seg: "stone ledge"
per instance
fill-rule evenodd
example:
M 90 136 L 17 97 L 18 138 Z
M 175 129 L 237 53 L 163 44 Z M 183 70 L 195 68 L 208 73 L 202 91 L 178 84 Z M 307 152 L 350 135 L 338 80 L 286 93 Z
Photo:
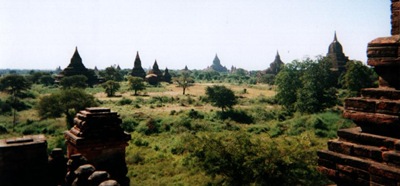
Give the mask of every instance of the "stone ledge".
M 400 91 L 393 88 L 365 88 L 367 89 L 362 89 L 361 92 L 362 97 L 369 98 L 381 99 L 400 100 Z
M 375 99 L 371 98 L 349 98 L 345 100 L 345 109 L 351 111 L 349 110 L 371 113 L 379 113 L 384 114 L 393 115 L 397 116 L 400 112 L 400 100 Z
M 364 185 L 363 179 L 367 183 L 371 182 L 372 185 L 376 184 L 381 185 L 396 185 L 400 184 L 400 169 L 397 167 L 369 160 L 354 157 L 326 150 L 322 150 L 317 152 L 321 162 L 332 162 L 328 164 L 336 164 L 335 168 L 331 167 L 325 167 L 324 164 L 320 164 L 318 168 L 319 171 L 327 175 L 327 176 L 338 184 L 343 183 L 355 183 Z
M 371 124 L 382 125 L 382 127 L 389 125 L 395 125 L 400 126 L 400 122 L 399 116 L 385 114 L 377 113 L 370 113 L 354 111 L 345 110 L 343 114 L 344 117 L 353 120 L 356 124 L 363 123 L 367 123 Z
M 381 148 L 382 151 L 392 150 L 396 150 L 395 144 L 400 141 L 400 139 L 384 136 L 366 133 L 362 132 L 360 127 L 356 127 L 354 128 L 342 129 L 338 130 L 337 134 L 339 135 L 340 141 L 344 141 L 365 145 L 373 146 Z M 400 148 L 400 143 L 399 145 L 399 150 Z
M 359 145 L 354 143 L 346 142 L 335 140 L 330 140 L 328 143 L 328 149 L 334 152 L 336 152 L 340 153 L 357 157 L 367 158 L 380 162 L 383 160 L 382 157 L 382 152 L 383 152 L 381 148 L 372 146 L 364 145 Z

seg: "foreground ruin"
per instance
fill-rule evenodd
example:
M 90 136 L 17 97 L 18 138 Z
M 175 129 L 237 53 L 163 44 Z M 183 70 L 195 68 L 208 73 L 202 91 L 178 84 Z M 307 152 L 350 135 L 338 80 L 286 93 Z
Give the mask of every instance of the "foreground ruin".
M 368 44 L 367 54 L 368 58 L 368 65 L 371 65 L 379 76 L 379 88 L 371 88 L 363 89 L 360 97 L 345 99 L 345 106 L 344 117 L 353 120 L 359 127 L 347 129 L 342 129 L 338 131 L 339 138 L 328 142 L 328 150 L 323 150 L 318 152 L 319 160 L 318 159 L 319 171 L 326 175 L 338 185 L 400 185 L 400 179 L 400 104 L 400 21 L 400 0 L 392 0 L 391 11 L 392 9 L 392 36 L 379 38 L 375 39 Z
M 74 125 L 70 130 L 65 132 L 65 136 L 67 147 L 67 155 L 65 156 L 62 149 L 56 148 L 48 156 L 47 151 L 47 143 L 44 135 L 37 135 L 6 139 L 0 140 L 0 185 L 5 186 L 30 185 L 64 185 L 68 186 L 73 185 L 114 185 L 129 186 L 130 180 L 126 176 L 127 172 L 127 168 L 125 160 L 125 149 L 131 137 L 128 133 L 124 132 L 120 125 L 122 121 L 116 112 L 112 112 L 107 108 L 99 108 L 87 108 L 79 112 L 74 119 Z

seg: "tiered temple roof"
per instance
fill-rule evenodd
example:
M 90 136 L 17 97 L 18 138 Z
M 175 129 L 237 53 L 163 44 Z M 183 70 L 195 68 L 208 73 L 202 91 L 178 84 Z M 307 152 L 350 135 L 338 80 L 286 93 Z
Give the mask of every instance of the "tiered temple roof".
M 268 74 L 274 74 L 274 75 L 278 74 L 281 69 L 282 69 L 284 64 L 281 59 L 278 50 L 277 53 L 275 57 L 275 60 L 271 63 L 269 68 L 265 71 Z
M 142 67 L 141 62 L 139 55 L 138 51 L 134 62 L 134 66 L 132 70 L 131 75 L 136 77 L 140 77 L 144 79 L 146 75 L 146 73 Z
M 213 63 L 209 68 L 218 72 L 226 72 L 229 70 L 226 67 L 221 65 L 220 58 L 219 60 L 217 53 L 213 61 Z
M 346 67 L 346 64 L 349 60 L 347 56 L 343 53 L 343 48 L 337 38 L 336 32 L 335 32 L 333 41 L 332 42 L 329 46 L 327 56 L 328 57 L 332 60 L 332 70 L 342 72 L 344 72 Z

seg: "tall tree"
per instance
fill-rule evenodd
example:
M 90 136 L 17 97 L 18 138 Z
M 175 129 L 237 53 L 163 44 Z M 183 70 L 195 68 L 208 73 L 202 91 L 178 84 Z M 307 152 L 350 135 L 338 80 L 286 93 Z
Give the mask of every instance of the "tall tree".
M 97 106 L 97 103 L 92 95 L 86 93 L 84 90 L 80 89 L 73 88 L 71 89 L 66 89 L 56 93 L 42 97 L 39 101 L 37 109 L 39 114 L 42 118 L 54 118 L 62 116 L 62 114 L 65 114 L 68 127 L 73 127 L 73 119 L 76 113 L 81 110 L 85 109 L 87 107 Z
M 124 79 L 123 75 L 119 69 L 114 66 L 109 66 L 111 67 L 108 67 L 103 71 L 100 72 L 100 75 L 104 77 L 106 81 L 110 80 L 117 81 L 118 81 L 118 82 L 123 80 Z
M 218 107 L 222 109 L 222 112 L 224 112 L 226 108 L 232 108 L 236 103 L 237 105 L 237 99 L 234 94 L 234 92 L 230 89 L 224 86 L 215 85 L 215 86 L 210 87 L 206 87 L 206 92 L 207 98 L 212 104 L 213 105 Z
M 82 75 L 74 75 L 72 76 L 68 76 L 61 79 L 60 83 L 63 89 L 77 88 L 81 88 L 84 89 L 88 86 L 87 82 L 88 78 L 86 76 Z
M 303 87 L 298 91 L 297 96 L 296 106 L 297 110 L 303 113 L 315 113 L 321 111 L 326 108 L 333 107 L 336 103 L 336 88 L 335 88 L 337 80 L 333 73 L 331 64 L 327 58 L 319 58 L 315 63 L 311 63 L 301 77 Z
M 292 111 L 299 111 L 305 113 L 311 113 L 318 112 L 326 108 L 333 106 L 336 102 L 336 90 L 335 88 L 337 80 L 332 69 L 329 59 L 320 57 L 316 60 L 307 59 L 301 62 L 297 61 L 287 64 L 284 67 L 278 74 L 275 82 L 277 86 L 277 93 L 276 97 L 279 103 L 289 110 Z
M 13 114 L 13 126 L 15 126 L 16 122 L 16 104 L 18 101 L 18 97 L 22 92 L 31 88 L 31 83 L 24 77 L 20 75 L 15 74 L 11 74 L 4 77 L 0 79 L 0 90 L 9 94 L 12 96 L 13 104 L 12 102 Z
M 107 97 L 111 97 L 115 95 L 115 94 L 120 88 L 120 84 L 117 82 L 112 80 L 108 80 L 108 81 L 102 84 L 103 88 L 104 88 L 107 95 Z
M 146 88 L 144 82 L 142 78 L 133 76 L 129 76 L 131 77 L 128 77 L 129 88 L 130 90 L 134 90 L 134 94 L 135 96 L 138 95 L 138 91 L 144 90 Z
M 374 83 L 377 81 L 378 77 L 374 71 L 374 70 L 368 67 L 361 62 L 359 61 L 349 61 L 346 65 L 346 66 L 347 71 L 345 73 L 342 77 L 341 82 L 342 87 L 354 93 L 354 96 L 359 95 L 362 88 L 375 87 Z
M 283 68 L 277 75 L 275 79 L 275 83 L 277 86 L 277 91 L 276 98 L 279 104 L 283 105 L 287 110 L 294 111 L 295 109 L 295 104 L 297 100 L 297 93 L 300 88 L 302 88 L 302 83 L 300 79 L 300 78 L 309 64 L 312 62 L 308 59 L 302 62 L 296 60 L 291 63 L 289 63 L 285 64 Z
M 193 86 L 193 84 L 194 80 L 191 78 L 190 71 L 189 71 L 186 66 L 185 69 L 181 71 L 181 75 L 178 77 L 174 78 L 174 80 L 177 84 L 179 88 L 180 86 L 183 90 L 183 95 L 185 95 L 186 91 L 187 88 L 188 90 L 188 87 Z

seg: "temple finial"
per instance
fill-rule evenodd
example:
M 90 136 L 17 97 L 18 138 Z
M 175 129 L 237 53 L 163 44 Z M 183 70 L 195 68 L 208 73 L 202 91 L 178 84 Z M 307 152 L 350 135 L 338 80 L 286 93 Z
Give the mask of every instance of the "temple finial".
M 334 33 L 334 41 L 338 41 L 337 40 L 336 30 Z

